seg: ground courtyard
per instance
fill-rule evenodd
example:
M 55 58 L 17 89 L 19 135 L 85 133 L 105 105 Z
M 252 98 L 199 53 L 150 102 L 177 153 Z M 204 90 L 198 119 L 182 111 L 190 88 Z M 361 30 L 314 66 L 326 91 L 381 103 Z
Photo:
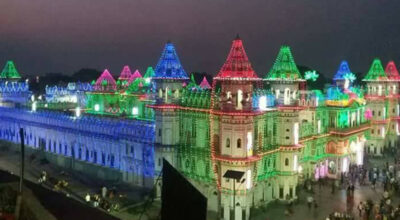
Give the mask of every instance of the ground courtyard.
M 361 185 L 356 181 L 354 193 L 354 198 L 351 202 L 347 202 L 346 189 L 345 185 L 341 186 L 332 194 L 332 187 L 331 180 L 326 180 L 324 184 L 314 183 L 313 188 L 311 193 L 302 186 L 299 186 L 298 195 L 298 199 L 293 205 L 293 213 L 289 215 L 285 212 L 288 206 L 283 202 L 273 202 L 264 207 L 260 207 L 252 210 L 251 219 L 258 220 L 281 220 L 279 219 L 298 220 L 325 219 L 329 214 L 335 212 L 348 212 L 357 219 L 366 219 L 360 218 L 357 208 L 360 201 L 372 200 L 376 205 L 383 197 L 383 177 L 381 175 L 374 190 L 368 180 L 365 185 Z M 96 193 L 102 184 L 97 181 L 91 180 L 81 175 L 70 173 L 67 177 L 59 173 L 61 169 L 48 164 L 43 165 L 36 161 L 30 162 L 27 158 L 26 174 L 26 178 L 32 181 L 36 181 L 42 170 L 46 170 L 50 176 L 60 179 L 67 179 L 69 184 L 68 189 L 72 197 L 84 203 L 84 197 L 88 192 L 92 194 Z M 138 188 L 121 185 L 117 183 L 103 183 L 116 186 L 120 189 L 120 193 L 126 196 L 123 200 L 123 205 L 119 211 L 112 211 L 111 214 L 121 219 L 138 219 L 146 201 L 146 193 L 144 193 Z M 19 153 L 13 150 L 3 142 L 0 153 L 0 169 L 10 171 L 14 173 L 19 173 Z M 373 168 L 384 169 L 388 164 L 393 165 L 395 160 L 392 153 L 385 156 L 377 158 L 369 158 L 366 165 L 368 169 Z M 160 202 L 156 200 L 148 207 L 143 219 L 155 219 L 159 216 Z M 392 206 L 397 207 L 400 203 L 400 194 L 390 191 Z M 317 203 L 317 207 L 307 208 L 307 196 L 312 196 Z M 215 219 L 216 215 L 210 215 L 208 219 Z M 373 219 L 373 215 L 373 211 L 369 219 Z

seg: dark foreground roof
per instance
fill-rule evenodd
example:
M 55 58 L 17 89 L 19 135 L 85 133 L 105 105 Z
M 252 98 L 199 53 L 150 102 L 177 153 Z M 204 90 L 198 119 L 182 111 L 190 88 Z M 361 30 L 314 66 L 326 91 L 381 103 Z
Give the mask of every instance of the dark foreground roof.
M 118 218 L 112 216 L 102 211 L 84 204 L 71 198 L 66 197 L 65 195 L 57 192 L 52 191 L 32 182 L 24 180 L 25 187 L 29 188 L 32 192 L 45 208 L 59 220 L 81 220 L 85 219 L 106 220 L 118 220 Z M 0 170 L 0 183 L 13 182 L 18 181 L 18 177 L 14 175 L 4 171 Z

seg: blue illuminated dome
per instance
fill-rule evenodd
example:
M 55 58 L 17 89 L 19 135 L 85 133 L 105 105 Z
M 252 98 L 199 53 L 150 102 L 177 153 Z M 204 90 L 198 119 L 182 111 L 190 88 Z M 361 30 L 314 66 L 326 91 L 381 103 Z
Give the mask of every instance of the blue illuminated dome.
M 157 65 L 156 65 L 154 78 L 157 79 L 157 78 L 162 79 L 189 79 L 185 71 L 182 66 L 173 44 L 169 42 L 165 45 L 165 47 L 159 61 Z
M 344 80 L 346 75 L 349 74 L 353 73 L 351 72 L 347 61 L 343 60 L 340 65 L 338 70 L 333 79 L 335 81 L 340 80 Z

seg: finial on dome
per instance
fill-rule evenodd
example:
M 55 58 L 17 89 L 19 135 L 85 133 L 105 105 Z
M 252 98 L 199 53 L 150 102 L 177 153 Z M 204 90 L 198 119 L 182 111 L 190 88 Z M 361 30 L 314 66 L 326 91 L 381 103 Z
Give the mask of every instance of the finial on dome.
M 237 32 L 235 39 L 236 40 L 240 40 L 241 39 L 238 33 Z

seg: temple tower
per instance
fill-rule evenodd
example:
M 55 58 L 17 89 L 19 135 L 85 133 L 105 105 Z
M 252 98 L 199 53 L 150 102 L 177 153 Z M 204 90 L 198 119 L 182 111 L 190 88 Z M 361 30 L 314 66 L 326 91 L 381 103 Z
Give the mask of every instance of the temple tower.
M 211 122 L 210 128 L 212 140 L 211 145 L 212 157 L 213 157 L 217 181 L 221 194 L 221 207 L 220 211 L 223 219 L 249 219 L 252 202 L 252 196 L 254 184 L 257 157 L 257 152 L 254 148 L 254 119 L 257 114 L 252 108 L 252 96 L 254 84 L 260 80 L 253 69 L 244 49 L 242 41 L 239 37 L 233 40 L 231 48 L 227 58 L 223 66 L 213 81 L 212 103 Z M 243 172 L 243 177 L 238 180 L 226 178 L 224 176 L 228 170 Z
M 298 183 L 298 169 L 300 150 L 302 146 L 299 144 L 300 132 L 300 125 L 299 112 L 304 108 L 299 105 L 299 94 L 302 89 L 305 82 L 300 73 L 296 65 L 290 49 L 288 46 L 282 46 L 279 52 L 275 62 L 269 73 L 267 74 L 266 81 L 269 82 L 272 91 L 275 95 L 278 113 L 275 121 L 276 133 L 277 134 L 276 143 L 279 149 L 278 157 L 276 161 L 277 177 L 274 187 L 274 197 L 283 200 L 289 196 L 291 198 L 297 198 L 296 187 Z
M 154 160 L 155 162 L 155 174 L 158 175 L 162 169 L 162 159 L 164 158 L 174 166 L 176 166 L 176 148 L 179 144 L 180 134 L 179 117 L 177 105 L 181 96 L 181 90 L 185 82 L 189 79 L 181 64 L 173 44 L 168 42 L 165 46 L 154 72 L 153 80 L 155 92 L 154 93 L 156 103 L 152 106 L 155 112 L 155 151 L 156 151 Z M 159 184 L 157 192 L 160 196 L 160 186 Z
M 276 95 L 277 105 L 286 106 L 293 106 L 297 104 L 299 93 L 305 83 L 305 79 L 302 79 L 301 75 L 295 63 L 289 46 L 283 46 L 281 47 L 275 62 L 271 70 L 267 75 L 266 80 L 269 82 L 272 92 Z
M 367 101 L 367 111 L 371 112 L 372 116 L 371 121 L 371 132 L 370 130 L 371 137 L 366 144 L 367 149 L 367 153 L 375 155 L 382 155 L 383 151 L 386 146 L 386 135 L 388 131 L 390 119 L 388 117 L 389 91 L 393 89 L 392 84 L 389 88 L 390 81 L 383 68 L 380 59 L 374 59 L 370 68 L 367 74 L 363 80 L 366 84 L 366 93 L 365 97 Z
M 390 120 L 388 127 L 386 141 L 385 145 L 390 149 L 392 149 L 397 146 L 398 142 L 398 136 L 400 135 L 399 126 L 400 112 L 399 101 L 399 88 L 400 76 L 395 64 L 393 61 L 389 61 L 385 69 L 385 73 L 386 73 L 388 77 L 387 88 L 387 114 L 388 120 Z
M 324 150 L 324 155 L 330 155 L 323 158 L 325 163 L 324 167 L 314 174 L 317 176 L 322 177 L 326 176 L 330 178 L 340 178 L 342 173 L 348 173 L 350 165 L 362 165 L 364 160 L 364 152 L 365 134 L 369 129 L 369 125 L 365 117 L 365 100 L 361 89 L 353 84 L 357 77 L 350 71 L 348 63 L 344 59 L 341 63 L 333 79 L 333 85 L 328 88 L 325 103 L 325 110 L 327 113 L 326 118 L 328 131 L 331 135 L 327 140 Z

